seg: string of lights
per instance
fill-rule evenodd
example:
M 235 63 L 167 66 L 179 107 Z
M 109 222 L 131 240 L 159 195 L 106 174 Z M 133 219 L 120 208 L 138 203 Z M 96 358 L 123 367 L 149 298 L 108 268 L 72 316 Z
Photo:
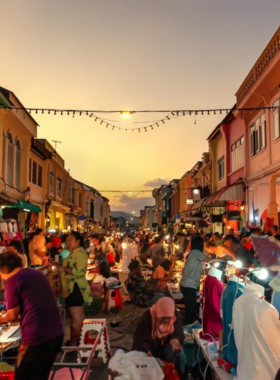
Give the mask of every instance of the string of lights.
M 154 189 L 146 190 L 146 189 L 144 190 L 97 190 L 101 193 L 106 193 L 104 192 L 111 193 L 130 193 L 128 194 L 135 193 L 140 193 L 138 192 L 144 193 L 153 192 Z M 181 191 L 190 190 L 194 190 L 194 188 L 178 188 L 174 187 L 176 188 L 167 188 L 163 190 L 170 190 Z M 167 185 L 162 185 L 165 186 L 169 186 Z M 158 189 L 157 187 L 156 189 Z
M 138 110 L 133 111 L 119 110 L 90 110 L 68 109 L 40 108 L 13 107 L 8 107 L 4 105 L 0 105 L 0 109 L 15 111 L 17 112 L 22 111 L 28 112 L 30 114 L 34 113 L 37 114 L 39 113 L 49 115 L 72 116 L 72 117 L 85 115 L 94 119 L 94 121 L 99 123 L 107 128 L 121 132 L 122 131 L 128 132 L 129 131 L 133 133 L 142 131 L 146 132 L 160 126 L 173 119 L 187 115 L 194 116 L 194 124 L 196 124 L 196 117 L 199 116 L 207 115 L 227 114 L 232 111 L 232 108 L 201 109 L 165 110 Z M 129 117 L 134 114 L 153 113 L 166 113 L 166 116 L 145 126 L 130 128 L 117 126 L 113 124 L 107 119 L 103 117 L 97 116 L 97 114 L 116 114 L 116 113 L 120 114 L 124 117 Z M 249 111 L 274 110 L 280 107 L 270 106 L 260 106 L 262 107 L 236 108 L 233 110 L 243 112 Z
M 180 117 L 180 115 L 178 116 L 176 115 L 172 116 L 170 112 L 168 115 L 161 119 L 151 124 L 145 126 L 134 128 L 127 128 L 113 125 L 102 118 L 98 117 L 97 115 L 93 113 L 89 115 L 89 117 L 93 117 L 95 122 L 100 122 L 100 125 L 104 124 L 106 128 L 112 128 L 113 131 L 116 130 L 119 132 L 124 131 L 126 132 L 131 131 L 132 133 L 136 132 L 140 133 L 143 129 L 146 133 L 149 129 L 151 130 L 155 129 L 153 128 L 158 126 L 159 128 L 160 124 L 164 124 L 174 118 Z

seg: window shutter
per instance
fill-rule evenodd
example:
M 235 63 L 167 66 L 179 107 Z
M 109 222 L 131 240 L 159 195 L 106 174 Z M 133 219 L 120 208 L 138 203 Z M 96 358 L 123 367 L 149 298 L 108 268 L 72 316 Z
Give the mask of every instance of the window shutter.
M 264 120 L 262 127 L 262 146 L 261 144 L 260 149 L 264 149 L 266 146 L 266 120 Z
M 256 154 L 259 150 L 259 127 L 257 131 L 256 129 L 254 132 L 254 154 Z
M 6 162 L 5 145 L 6 145 L 5 142 L 5 135 L 3 131 L 3 141 L 2 150 L 3 148 L 2 153 L 2 177 L 4 177 L 4 174 Z
M 9 141 L 8 144 L 8 177 L 8 184 L 11 185 L 12 185 L 13 177 L 13 146 L 12 142 Z
M 41 187 L 42 187 L 42 166 L 40 165 L 38 165 L 38 186 Z
M 18 190 L 20 186 L 20 171 L 21 157 L 21 153 L 19 149 L 17 149 L 16 154 L 16 186 Z
M 274 135 L 274 139 L 280 138 L 279 137 L 279 110 L 278 108 L 273 111 L 273 123 Z
M 244 143 L 242 143 L 241 146 L 241 167 L 245 166 L 244 165 Z
M 254 138 L 254 132 L 251 128 L 251 156 L 255 155 L 254 154 L 255 145 Z

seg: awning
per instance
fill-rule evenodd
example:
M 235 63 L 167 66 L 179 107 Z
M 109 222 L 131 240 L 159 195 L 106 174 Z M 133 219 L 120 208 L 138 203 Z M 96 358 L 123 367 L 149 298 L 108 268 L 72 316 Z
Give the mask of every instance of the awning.
M 31 203 L 18 200 L 17 202 L 17 206 L 16 207 L 30 211 L 37 212 L 42 212 L 42 211 L 41 207 L 37 206 L 38 205 L 31 204 Z
M 4 194 L 0 194 L 0 205 L 3 206 L 17 206 L 17 200 L 10 197 Z
M 202 217 L 196 217 L 192 216 L 190 217 L 186 217 L 186 221 L 201 221 L 202 219 Z
M 194 203 L 192 207 L 192 211 L 193 210 L 197 209 L 203 206 L 205 201 L 209 198 L 207 197 L 206 197 L 202 199 L 197 202 Z
M 245 200 L 244 188 L 244 184 L 239 182 L 239 183 L 226 187 L 225 187 L 209 196 L 204 203 L 203 206 L 206 206 L 214 204 L 218 202 L 235 201 L 241 201 L 241 202 Z

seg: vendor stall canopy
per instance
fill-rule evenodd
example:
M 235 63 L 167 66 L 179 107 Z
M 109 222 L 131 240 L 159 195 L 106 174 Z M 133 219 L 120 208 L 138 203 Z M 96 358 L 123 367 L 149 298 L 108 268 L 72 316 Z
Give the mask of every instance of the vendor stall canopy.
M 16 204 L 10 205 L 5 206 L 8 208 L 18 208 L 23 209 L 29 212 L 29 211 L 38 212 L 42 212 L 42 208 L 36 205 L 32 204 L 31 203 L 18 200 L 16 200 Z

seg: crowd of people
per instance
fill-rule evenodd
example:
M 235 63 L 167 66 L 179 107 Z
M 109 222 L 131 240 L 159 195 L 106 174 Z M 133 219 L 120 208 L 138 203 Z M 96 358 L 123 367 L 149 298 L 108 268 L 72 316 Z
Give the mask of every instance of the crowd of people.
M 168 291 L 167 283 L 172 279 L 172 271 L 177 260 L 183 263 L 180 286 L 185 306 L 185 326 L 194 323 L 197 317 L 197 296 L 204 262 L 216 259 L 223 261 L 241 261 L 244 270 L 253 264 L 258 266 L 258 260 L 250 240 L 250 233 L 259 235 L 263 232 L 256 228 L 237 237 L 231 229 L 226 236 L 215 233 L 206 234 L 201 231 L 192 231 L 186 234 L 178 233 L 173 237 L 160 232 L 154 233 L 137 232 L 132 235 L 115 233 L 110 236 L 83 234 L 74 232 L 61 236 L 48 236 L 39 228 L 33 235 L 21 242 L 17 241 L 11 242 L 0 256 L 0 274 L 5 283 L 5 299 L 7 306 L 7 315 L 0 316 L 2 324 L 20 318 L 22 338 L 22 345 L 19 351 L 15 379 L 47 379 L 50 369 L 63 342 L 64 328 L 58 308 L 49 285 L 44 275 L 34 269 L 51 263 L 60 274 L 63 299 L 71 319 L 70 339 L 63 344 L 73 347 L 78 345 L 84 318 L 84 303 L 92 303 L 92 297 L 86 276 L 89 262 L 93 263 L 95 273 L 99 274 L 106 279 L 112 275 L 111 270 L 114 266 L 121 263 L 127 244 L 133 244 L 137 253 L 128 266 L 129 272 L 125 285 L 131 300 L 139 306 L 149 308 L 144 314 L 134 336 L 133 348 L 176 364 L 176 368 L 180 373 L 181 363 L 180 355 L 183 342 L 182 322 Z M 277 226 L 272 226 L 271 235 L 280 240 Z M 148 281 L 143 274 L 144 269 L 153 273 Z

